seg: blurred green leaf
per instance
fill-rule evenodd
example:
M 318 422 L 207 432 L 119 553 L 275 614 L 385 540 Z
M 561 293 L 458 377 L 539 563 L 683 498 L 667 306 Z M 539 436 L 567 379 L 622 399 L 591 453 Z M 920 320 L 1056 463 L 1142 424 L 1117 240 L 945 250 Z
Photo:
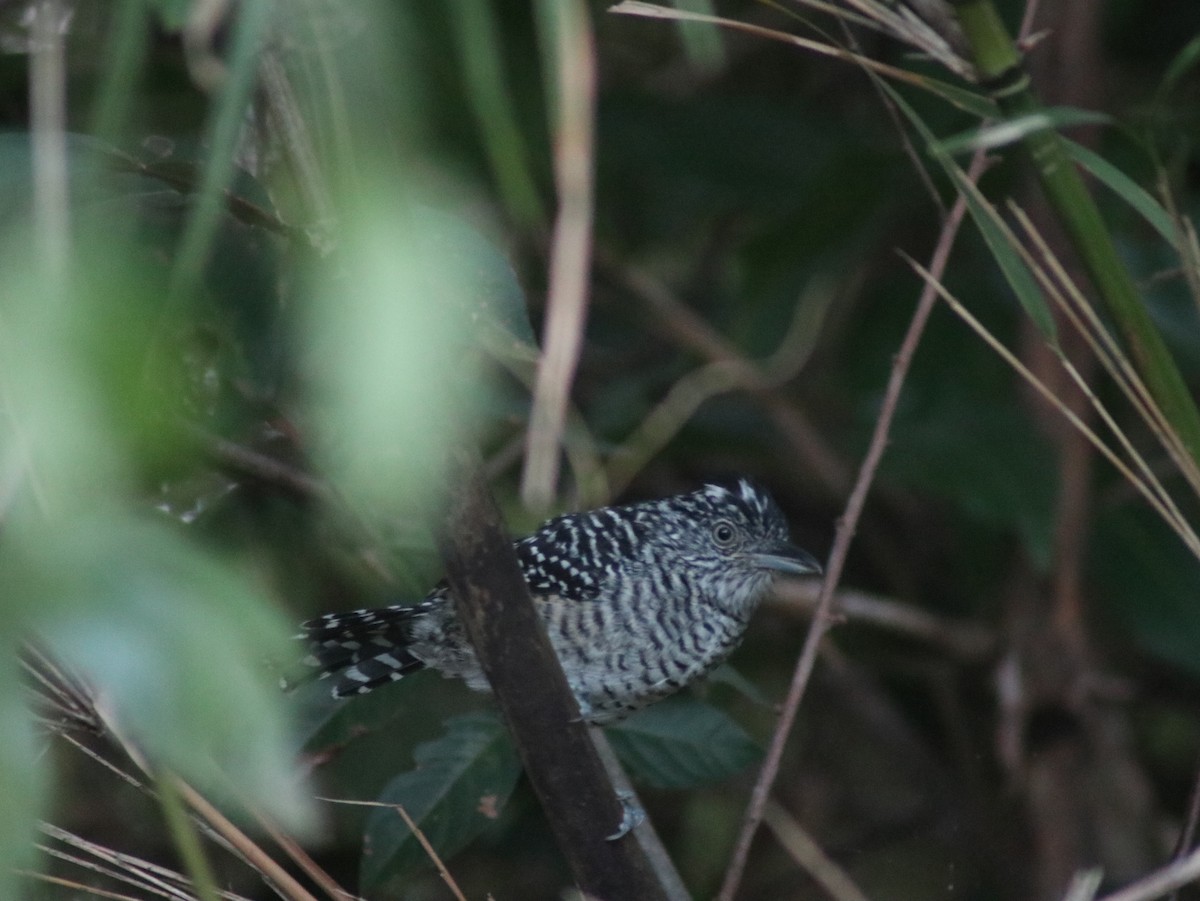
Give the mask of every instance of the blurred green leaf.
M 307 327 L 308 358 L 315 376 L 320 448 L 328 469 L 356 507 L 390 516 L 426 506 L 443 480 L 443 467 L 452 444 L 465 438 L 478 417 L 488 390 L 480 375 L 483 358 L 479 346 L 486 332 L 531 337 L 520 291 L 504 259 L 477 234 L 442 215 L 411 207 L 397 191 L 382 189 L 360 205 L 347 228 L 338 254 L 327 265 L 309 305 Z
M 126 2 L 133 2 L 144 3 L 154 10 L 162 24 L 164 29 L 170 32 L 178 32 L 186 25 L 193 5 L 193 0 L 126 0 Z
M 656 788 L 684 789 L 724 780 L 746 768 L 760 757 L 761 750 L 745 731 L 723 712 L 705 703 L 691 699 L 674 698 L 641 711 L 622 722 L 607 728 L 606 735 L 634 781 Z
M 418 767 L 393 779 L 376 801 L 382 805 L 401 805 L 440 855 L 446 858 L 462 848 L 497 819 L 522 772 L 519 761 L 502 723 L 494 716 L 468 715 L 448 719 L 446 734 L 438 740 L 417 746 L 414 756 Z M 395 809 L 379 808 L 368 817 L 361 877 L 367 892 L 374 893 L 385 881 L 429 860 L 416 838 Z
M 0 796 L 3 800 L 3 814 L 0 818 L 0 898 L 19 898 L 17 870 L 30 866 L 34 853 L 32 841 L 35 833 L 34 825 L 43 800 L 45 769 L 38 764 L 38 751 L 34 742 L 30 715 L 20 688 L 22 682 L 15 670 L 15 650 L 8 640 L 0 644 L 0 665 L 3 678 L 0 682 Z M 0 618 L 4 634 L 15 634 L 10 623 Z
M 306 828 L 308 811 L 284 722 L 284 705 L 266 661 L 286 659 L 293 652 L 285 639 L 288 628 L 267 603 L 233 571 L 180 538 L 171 526 L 114 511 L 47 521 L 20 521 L 10 526 L 0 565 L 5 601 L 23 615 L 25 625 L 60 660 L 83 673 L 96 690 L 100 708 L 112 715 L 114 726 L 150 757 L 217 796 L 261 809 L 296 828 Z

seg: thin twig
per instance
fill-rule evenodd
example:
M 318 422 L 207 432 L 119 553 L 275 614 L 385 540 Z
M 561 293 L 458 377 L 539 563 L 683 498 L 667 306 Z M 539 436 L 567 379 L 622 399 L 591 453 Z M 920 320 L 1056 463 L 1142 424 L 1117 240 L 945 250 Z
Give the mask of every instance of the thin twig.
M 546 5 L 546 17 L 554 22 L 553 41 L 559 104 L 555 144 L 554 164 L 559 206 L 552 237 L 544 347 L 533 397 L 526 462 L 522 482 L 522 499 L 532 509 L 546 509 L 553 499 L 558 479 L 560 452 L 570 387 L 578 361 L 586 315 L 590 266 L 593 202 L 594 115 L 596 84 L 596 61 L 591 29 L 586 10 L 578 0 Z
M 742 878 L 752 841 L 759 825 L 782 758 L 782 753 L 813 669 L 821 641 L 830 624 L 830 607 L 865 501 L 884 451 L 902 388 L 914 354 L 938 295 L 934 287 L 926 283 L 894 362 L 870 444 L 844 512 L 839 521 L 816 611 L 794 673 L 787 697 L 751 798 L 730 866 L 718 897 L 719 901 L 732 901 Z M 930 271 L 943 273 L 966 209 L 966 198 L 959 194 L 944 225 L 930 263 Z M 982 152 L 975 152 L 966 178 L 973 181 L 983 170 L 986 158 Z
M 449 889 L 458 901 L 466 901 L 465 897 L 443 861 L 425 835 L 401 804 L 322 797 L 317 799 L 331 803 L 355 806 L 374 807 L 393 810 L 398 813 L 426 853 Z
M 716 24 L 730 29 L 789 44 L 868 69 L 875 73 L 898 81 L 922 87 L 928 85 L 928 80 L 919 74 L 856 54 L 842 48 L 815 41 L 775 29 L 731 19 L 669 8 L 635 0 L 624 0 L 607 10 L 612 13 L 680 21 L 690 21 Z
M 269 855 L 192 787 L 180 780 L 176 783 L 180 793 L 190 807 L 201 817 L 226 841 L 231 845 L 244 861 L 258 871 L 265 880 L 290 901 L 318 901 L 315 897 L 302 886 Z
M 346 891 L 290 836 L 285 833 L 263 813 L 254 810 L 255 819 L 279 847 L 327 894 L 336 901 L 359 901 L 358 896 Z
M 1200 878 L 1200 848 L 1185 857 L 1171 863 L 1130 885 L 1100 899 L 1100 901 L 1149 901 L 1160 897 L 1173 890 L 1186 885 Z
M 1193 784 L 1190 797 L 1187 816 L 1171 856 L 1172 862 L 1182 860 L 1193 847 L 1198 823 L 1200 823 L 1200 767 L 1197 767 L 1197 775 Z M 1172 894 L 1170 901 L 1176 901 L 1178 892 Z
M 192 820 L 188 815 L 181 796 L 177 777 L 169 771 L 162 770 L 157 773 L 155 778 L 159 803 L 172 840 L 190 878 L 197 897 L 201 901 L 218 901 L 218 892 L 215 877 Z
M 13 873 L 53 885 L 58 885 L 78 893 L 85 893 L 96 897 L 110 899 L 114 901 L 143 901 L 137 897 L 88 886 L 73 880 L 21 869 L 15 869 Z
M 221 466 L 236 473 L 251 476 L 263 482 L 285 490 L 301 498 L 329 502 L 336 500 L 334 493 L 327 483 L 278 459 L 185 422 L 182 427 L 192 440 L 196 441 L 204 452 Z
M 793 860 L 803 869 L 836 901 L 868 901 L 867 897 L 852 880 L 848 873 L 826 854 L 816 841 L 782 805 L 773 800 L 769 800 L 764 810 L 764 821 Z
M 957 656 L 969 660 L 980 660 L 995 652 L 999 638 L 992 629 L 968 621 L 956 621 L 937 616 L 917 606 L 860 590 L 842 588 L 836 592 L 832 607 L 834 615 L 842 615 L 850 622 L 875 626 L 942 647 Z M 807 616 L 812 615 L 820 599 L 820 584 L 810 579 L 786 579 L 776 584 L 768 603 L 790 611 L 798 611 Z
M 1171 512 L 1158 495 L 1141 479 L 1136 476 L 1125 462 L 1072 410 L 1040 380 L 1006 347 L 924 268 L 910 259 L 910 264 L 941 296 L 958 316 L 982 338 L 992 349 L 1049 403 L 1060 411 L 1070 424 L 1086 437 L 1091 444 L 1104 456 L 1169 524 L 1174 523 Z M 1178 533 L 1192 551 L 1200 557 L 1200 548 L 1195 548 L 1189 537 L 1196 539 L 1190 528 Z
M 842 495 L 850 489 L 850 473 L 837 455 L 798 409 L 792 399 L 779 390 L 808 358 L 817 328 L 798 310 L 785 339 L 769 362 L 764 364 L 746 358 L 708 323 L 683 303 L 661 282 L 644 272 L 598 254 L 598 261 L 625 288 L 643 301 L 675 342 L 704 356 L 714 365 L 683 376 L 672 389 L 672 394 L 683 391 L 689 380 L 696 379 L 698 388 L 707 382 L 714 394 L 718 390 L 742 390 L 760 402 L 779 431 L 801 457 L 805 465 L 830 491 Z M 820 300 L 820 293 L 829 290 L 823 284 L 813 284 L 799 306 L 807 306 Z M 613 478 L 618 485 L 626 483 L 635 473 L 634 465 L 623 463 Z M 651 416 L 671 408 L 665 399 Z M 626 448 L 636 448 L 639 444 L 632 438 L 626 442 Z M 649 427 L 649 417 L 638 430 L 639 436 Z

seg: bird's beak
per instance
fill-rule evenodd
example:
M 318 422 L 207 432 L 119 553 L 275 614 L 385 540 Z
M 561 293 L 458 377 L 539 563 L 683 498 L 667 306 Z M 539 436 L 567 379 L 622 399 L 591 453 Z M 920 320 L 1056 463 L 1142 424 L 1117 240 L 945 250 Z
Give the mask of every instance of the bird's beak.
M 754 562 L 760 567 L 778 572 L 799 575 L 822 573 L 822 567 L 815 557 L 800 548 L 785 542 L 780 542 L 764 552 L 752 554 Z

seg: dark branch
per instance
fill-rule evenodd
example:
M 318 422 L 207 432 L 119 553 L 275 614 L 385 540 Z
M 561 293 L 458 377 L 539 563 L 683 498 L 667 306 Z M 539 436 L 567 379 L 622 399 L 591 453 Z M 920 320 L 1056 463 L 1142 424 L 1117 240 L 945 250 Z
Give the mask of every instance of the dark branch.
M 592 741 L 533 604 L 497 507 L 481 478 L 478 463 L 472 460 L 458 464 L 440 546 L 456 607 L 498 701 L 527 773 L 581 891 L 597 899 L 667 899 L 668 895 L 632 835 L 608 842 L 624 813 Z

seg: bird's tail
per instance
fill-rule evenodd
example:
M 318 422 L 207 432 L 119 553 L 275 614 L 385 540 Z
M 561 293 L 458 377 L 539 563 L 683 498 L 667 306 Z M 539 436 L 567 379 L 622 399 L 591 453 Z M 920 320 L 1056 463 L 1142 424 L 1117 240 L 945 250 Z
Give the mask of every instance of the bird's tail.
M 313 669 L 306 676 L 291 683 L 296 684 L 314 678 L 320 679 L 333 678 L 332 695 L 339 698 L 365 693 L 423 668 L 425 664 L 410 651 L 413 621 L 429 613 L 427 604 L 413 606 L 396 606 L 327 614 L 303 623 L 300 638 L 308 644 L 309 654 L 302 662 Z

